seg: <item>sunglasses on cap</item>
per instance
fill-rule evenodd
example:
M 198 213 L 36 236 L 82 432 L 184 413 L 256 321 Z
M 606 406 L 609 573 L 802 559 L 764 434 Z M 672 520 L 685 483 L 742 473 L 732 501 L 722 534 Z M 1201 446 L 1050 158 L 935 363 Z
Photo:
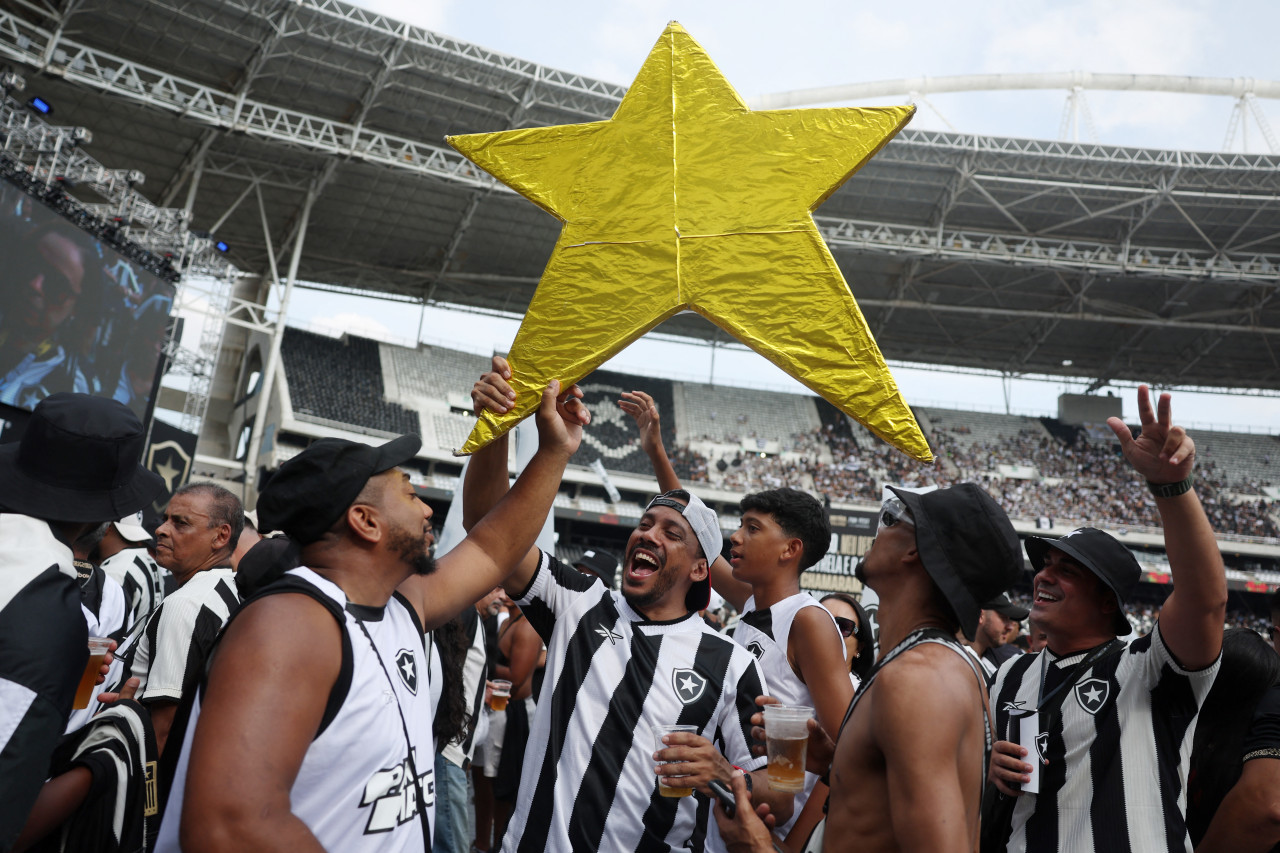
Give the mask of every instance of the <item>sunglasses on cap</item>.
M 884 501 L 881 513 L 878 520 L 877 533 L 884 528 L 891 527 L 899 523 L 914 527 L 914 522 L 909 510 L 901 500 L 896 497 L 892 497 Z
M 845 617 L 833 616 L 842 637 L 848 638 L 854 635 L 858 629 L 858 624 L 853 620 Z

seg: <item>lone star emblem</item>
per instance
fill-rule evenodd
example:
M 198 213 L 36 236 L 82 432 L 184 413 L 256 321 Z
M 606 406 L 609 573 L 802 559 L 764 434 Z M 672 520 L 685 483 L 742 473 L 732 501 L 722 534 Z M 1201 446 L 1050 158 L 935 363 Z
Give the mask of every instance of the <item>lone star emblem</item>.
M 705 691 L 707 684 L 707 679 L 690 668 L 679 668 L 672 671 L 672 684 L 678 697 L 683 704 L 687 705 L 699 699 Z
M 611 645 L 615 645 L 619 641 L 624 639 L 622 635 L 614 632 L 608 626 L 602 625 L 594 631 L 603 638 L 608 639 Z
M 1107 702 L 1110 692 L 1110 686 L 1108 682 L 1099 678 L 1090 678 L 1080 682 L 1075 687 L 1076 698 L 1081 708 L 1092 715 L 1096 715 Z
M 1048 733 L 1038 733 L 1035 739 L 1035 744 L 1038 756 L 1043 764 L 1047 766 L 1049 762 L 1047 755 L 1048 751 Z
M 750 651 L 757 660 L 760 660 L 765 652 L 765 649 L 759 641 L 753 641 L 745 647 Z
M 403 682 L 410 692 L 416 695 L 417 687 L 416 659 L 412 651 L 407 649 L 401 649 L 396 655 L 396 668 Z

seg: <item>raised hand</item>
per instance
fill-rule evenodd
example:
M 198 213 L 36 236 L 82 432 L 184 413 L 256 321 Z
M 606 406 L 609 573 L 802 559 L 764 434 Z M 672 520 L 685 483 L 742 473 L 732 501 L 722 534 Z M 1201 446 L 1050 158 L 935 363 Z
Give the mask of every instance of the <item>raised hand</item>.
M 651 455 L 661 443 L 660 414 L 658 408 L 650 395 L 640 391 L 622 392 L 621 398 L 618 402 L 619 407 L 634 419 L 639 431 L 641 446 L 647 455 Z
M 1133 468 L 1149 482 L 1161 484 L 1179 482 L 1189 476 L 1193 468 L 1195 449 L 1194 443 L 1183 428 L 1171 425 L 1171 396 L 1167 393 L 1161 394 L 1156 408 L 1153 412 L 1148 385 L 1140 385 L 1138 391 L 1138 403 L 1142 432 L 1136 440 L 1120 418 L 1110 417 L 1107 422 L 1119 440 L 1123 454 Z
M 481 376 L 480 380 L 475 383 L 471 392 L 474 414 L 478 417 L 486 409 L 501 414 L 509 410 L 514 403 L 516 395 L 508 383 L 511 377 L 510 367 L 503 357 L 494 354 L 491 363 L 491 370 Z
M 590 422 L 590 412 L 581 401 L 582 391 L 575 385 L 561 395 L 559 380 L 552 380 L 544 390 L 541 405 L 535 417 L 539 436 L 539 449 L 560 447 L 569 457 L 575 452 L 581 441 L 583 427 Z

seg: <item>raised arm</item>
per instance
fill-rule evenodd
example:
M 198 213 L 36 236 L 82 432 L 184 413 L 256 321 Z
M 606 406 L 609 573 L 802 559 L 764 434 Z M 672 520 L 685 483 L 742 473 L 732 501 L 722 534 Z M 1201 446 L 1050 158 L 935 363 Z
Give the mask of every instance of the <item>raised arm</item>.
M 1221 648 L 1227 596 L 1224 566 L 1212 529 L 1194 488 L 1174 497 L 1154 498 L 1164 530 L 1165 542 L 1174 588 L 1160 614 L 1160 633 L 1170 653 L 1185 669 L 1196 670 L 1210 666 L 1217 658 Z M 1120 418 L 1111 418 L 1107 421 L 1120 442 L 1123 453 L 1136 472 L 1152 484 L 1176 484 L 1190 476 L 1194 466 L 1195 444 L 1182 427 L 1172 425 L 1170 394 L 1159 395 L 1158 410 L 1153 411 L 1148 386 L 1142 385 L 1137 393 L 1142 432 L 1136 440 Z
M 639 432 L 642 449 L 650 459 L 661 493 L 681 488 L 681 483 L 667 455 L 661 433 L 660 411 L 650 395 L 642 391 L 622 392 L 618 405 L 635 420 Z
M 500 463 L 494 457 L 473 459 L 464 488 L 464 498 L 470 499 L 473 483 L 480 495 L 501 496 L 492 509 L 468 503 L 463 517 L 474 522 L 466 539 L 439 560 L 436 573 L 409 579 L 425 628 L 430 631 L 501 584 L 510 592 L 522 593 L 532 578 L 537 565 L 537 551 L 532 547 L 552 506 L 565 466 L 581 440 L 582 426 L 591 420 L 586 409 L 578 400 L 582 393 L 575 388 L 560 396 L 558 381 L 552 381 L 545 390 L 536 417 L 540 447 L 510 490 L 503 496 L 497 481 L 508 482 L 503 448 L 485 448 L 495 454 L 502 454 Z M 480 485 L 482 477 L 492 478 Z
M 666 453 L 660 430 L 660 413 L 656 404 L 648 394 L 640 391 L 623 392 L 618 405 L 635 420 L 640 436 L 641 446 L 648 456 L 653 467 L 660 491 L 665 492 L 682 488 L 680 481 Z M 710 578 L 713 589 L 737 610 L 741 611 L 748 598 L 753 594 L 751 586 L 734 578 L 730 564 L 721 556 L 717 556 L 709 565 Z

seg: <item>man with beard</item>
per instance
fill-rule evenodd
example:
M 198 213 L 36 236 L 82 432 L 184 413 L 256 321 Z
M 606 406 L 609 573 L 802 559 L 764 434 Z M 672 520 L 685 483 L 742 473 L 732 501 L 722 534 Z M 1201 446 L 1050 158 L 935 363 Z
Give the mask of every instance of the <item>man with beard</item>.
M 721 552 L 723 538 L 714 512 L 687 491 L 672 491 L 653 499 L 630 537 L 622 564 L 621 591 L 611 590 L 598 578 L 584 575 L 537 549 L 530 549 L 503 585 L 548 646 L 546 672 L 528 740 L 516 809 L 503 842 L 503 852 L 554 850 L 632 851 L 702 850 L 705 839 L 710 780 L 724 781 L 763 767 L 764 759 L 750 754 L 749 722 L 764 685 L 752 653 L 710 629 L 697 614 L 707 606 L 710 590 L 708 562 Z M 480 518 L 507 488 L 507 446 L 500 439 L 473 456 L 464 493 L 464 526 Z M 492 369 L 472 389 L 475 410 L 505 411 L 515 399 L 506 362 L 495 356 Z M 770 793 L 762 768 L 753 786 L 758 800 L 768 801 L 784 821 L 791 811 L 791 795 Z M 694 732 L 668 734 L 655 752 L 655 725 L 688 724 Z M 696 789 L 696 796 L 661 793 L 658 777 L 673 788 Z
M 339 439 L 322 439 L 280 467 L 260 496 L 257 507 L 263 528 L 283 530 L 298 546 L 300 565 L 252 597 L 230 621 L 195 703 L 157 845 L 161 851 L 340 851 L 378 853 L 430 849 L 434 806 L 432 706 L 423 632 L 441 625 L 497 585 L 532 545 L 589 416 L 571 391 L 559 406 L 555 381 L 544 392 L 537 418 L 540 446 L 509 496 L 435 567 L 429 554 L 431 509 L 421 502 L 401 466 L 414 458 L 422 442 L 408 434 L 377 448 Z

